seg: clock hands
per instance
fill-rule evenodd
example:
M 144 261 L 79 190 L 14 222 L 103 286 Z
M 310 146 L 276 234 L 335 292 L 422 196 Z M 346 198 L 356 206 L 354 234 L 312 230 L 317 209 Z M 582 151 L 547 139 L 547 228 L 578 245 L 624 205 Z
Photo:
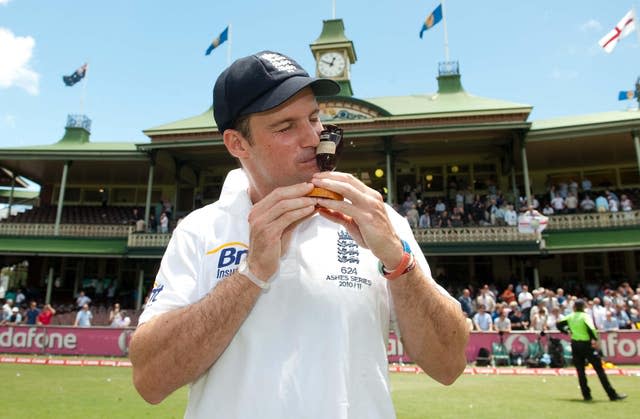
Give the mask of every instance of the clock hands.
M 332 57 L 332 58 L 331 62 L 325 60 L 321 60 L 321 62 L 322 62 L 329 65 L 331 67 L 333 66 L 335 61 L 336 57 Z

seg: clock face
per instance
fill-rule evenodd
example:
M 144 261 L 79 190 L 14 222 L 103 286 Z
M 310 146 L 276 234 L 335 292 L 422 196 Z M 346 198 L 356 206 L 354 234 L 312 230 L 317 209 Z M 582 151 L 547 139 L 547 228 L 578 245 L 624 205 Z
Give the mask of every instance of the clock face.
M 335 77 L 343 74 L 346 67 L 346 61 L 344 55 L 338 52 L 327 52 L 320 55 L 318 63 L 318 70 L 320 75 L 324 77 Z

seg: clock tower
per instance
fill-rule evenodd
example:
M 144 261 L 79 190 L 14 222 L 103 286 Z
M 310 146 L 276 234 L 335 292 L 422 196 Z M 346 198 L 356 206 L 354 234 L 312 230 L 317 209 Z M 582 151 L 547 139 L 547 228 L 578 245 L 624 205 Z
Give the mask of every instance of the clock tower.
M 350 80 L 350 65 L 356 62 L 357 59 L 352 40 L 347 39 L 344 33 L 344 25 L 342 19 L 323 20 L 323 26 L 322 33 L 310 47 L 316 62 L 316 76 L 335 80 L 341 87 L 341 96 L 353 96 L 353 92 Z

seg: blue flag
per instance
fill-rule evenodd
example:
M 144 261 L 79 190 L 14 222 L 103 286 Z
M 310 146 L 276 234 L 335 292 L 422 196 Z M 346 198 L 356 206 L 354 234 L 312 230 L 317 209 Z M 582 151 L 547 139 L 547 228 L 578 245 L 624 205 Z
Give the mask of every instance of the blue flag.
M 620 91 L 618 96 L 618 100 L 620 101 L 625 100 L 630 100 L 634 98 L 637 98 L 637 93 L 634 91 L 628 90 L 630 91 Z
M 72 86 L 74 85 L 85 77 L 87 69 L 87 64 L 85 63 L 73 73 L 71 75 L 62 77 L 63 81 L 66 86 Z
M 423 37 L 423 33 L 441 21 L 443 16 L 442 11 L 442 4 L 439 4 L 429 16 L 425 19 L 419 35 L 421 39 Z
M 207 49 L 205 53 L 205 55 L 209 55 L 212 51 L 223 43 L 228 40 L 228 31 L 229 27 L 227 26 L 218 37 L 214 39 Z

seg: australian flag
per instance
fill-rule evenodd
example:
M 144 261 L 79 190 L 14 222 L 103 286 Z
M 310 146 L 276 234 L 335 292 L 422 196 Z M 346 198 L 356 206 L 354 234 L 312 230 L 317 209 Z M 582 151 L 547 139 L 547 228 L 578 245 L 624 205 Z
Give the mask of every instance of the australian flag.
M 85 63 L 73 73 L 71 75 L 65 76 L 62 77 L 63 81 L 64 82 L 66 86 L 72 86 L 79 82 L 80 81 L 85 77 L 87 69 L 87 64 Z
M 205 55 L 209 55 L 212 51 L 223 43 L 228 40 L 228 33 L 229 27 L 227 26 L 221 33 L 218 37 L 214 39 L 207 49 L 205 53 Z

